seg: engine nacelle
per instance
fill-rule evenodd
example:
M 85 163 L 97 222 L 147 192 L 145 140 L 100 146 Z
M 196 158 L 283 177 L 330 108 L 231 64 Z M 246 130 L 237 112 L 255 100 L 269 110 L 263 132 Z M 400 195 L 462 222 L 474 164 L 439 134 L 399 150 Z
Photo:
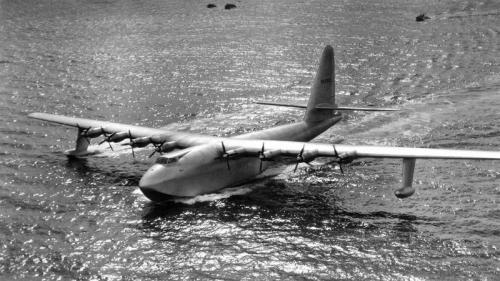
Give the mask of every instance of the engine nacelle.
M 152 142 L 150 137 L 143 137 L 139 138 L 132 139 L 130 145 L 133 147 L 144 147 L 152 143 Z
M 275 157 L 281 154 L 282 153 L 281 150 L 267 150 L 269 151 L 265 151 L 258 157 L 262 160 L 265 161 L 269 161 L 273 159 Z
M 177 143 L 174 141 L 170 141 L 172 142 L 166 142 L 161 145 L 158 149 L 159 149 L 159 152 L 168 152 L 172 151 L 177 148 Z
M 129 132 L 120 132 L 113 134 L 109 136 L 106 140 L 106 141 L 111 142 L 120 142 L 130 137 L 130 136 Z
M 312 150 L 314 151 L 306 151 L 296 160 L 301 161 L 307 163 L 308 163 L 314 160 L 318 155 L 319 154 L 317 150 Z
M 84 136 L 88 138 L 95 138 L 100 136 L 104 134 L 105 132 L 105 131 L 102 127 L 100 128 L 92 128 L 87 130 L 83 133 L 83 137 Z

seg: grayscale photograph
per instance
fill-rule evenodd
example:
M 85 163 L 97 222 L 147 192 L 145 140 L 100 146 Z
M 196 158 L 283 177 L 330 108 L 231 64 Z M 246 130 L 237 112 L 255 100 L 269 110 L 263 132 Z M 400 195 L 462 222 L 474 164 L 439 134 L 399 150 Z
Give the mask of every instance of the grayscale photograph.
M 275 0 L 0 0 L 0 280 L 354 280 L 500 280 L 500 1 L 494 0 Z

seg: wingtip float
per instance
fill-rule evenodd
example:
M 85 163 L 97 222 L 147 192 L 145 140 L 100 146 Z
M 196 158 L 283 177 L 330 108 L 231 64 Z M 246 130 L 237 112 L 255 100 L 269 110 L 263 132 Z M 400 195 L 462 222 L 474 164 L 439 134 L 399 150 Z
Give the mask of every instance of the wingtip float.
M 192 196 L 213 192 L 226 187 L 238 185 L 252 180 L 264 171 L 268 166 L 270 161 L 276 161 L 288 157 L 300 162 L 308 162 L 318 157 L 328 157 L 338 164 L 346 163 L 359 158 L 402 158 L 402 187 L 394 191 L 397 198 L 405 198 L 414 194 L 415 190 L 412 184 L 416 159 L 451 159 L 500 160 L 500 152 L 490 151 L 453 150 L 395 147 L 344 145 L 308 142 L 341 120 L 343 110 L 384 111 L 398 111 L 393 108 L 349 107 L 338 106 L 335 102 L 335 71 L 333 47 L 328 46 L 324 49 L 307 105 L 293 105 L 284 103 L 258 102 L 266 105 L 296 107 L 306 109 L 303 121 L 227 138 L 223 138 L 101 121 L 41 113 L 31 113 L 29 117 L 78 128 L 76 148 L 68 153 L 75 158 L 93 153 L 88 150 L 90 139 L 102 136 L 107 143 L 128 140 L 131 148 L 152 144 L 154 148 L 152 155 L 156 153 L 160 154 L 155 163 L 142 177 L 139 184 L 141 191 L 151 200 L 160 201 L 169 196 Z

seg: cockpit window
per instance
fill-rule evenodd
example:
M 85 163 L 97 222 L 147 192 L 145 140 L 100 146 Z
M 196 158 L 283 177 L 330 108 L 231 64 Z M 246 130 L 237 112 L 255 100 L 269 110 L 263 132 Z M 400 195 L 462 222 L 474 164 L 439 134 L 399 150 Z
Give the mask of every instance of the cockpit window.
M 192 150 L 192 146 L 188 148 L 167 154 L 157 158 L 156 163 L 161 164 L 168 164 L 177 163 L 181 158 Z
M 161 164 L 169 164 L 178 162 L 179 158 L 174 158 L 162 157 L 158 157 L 156 161 L 156 163 Z

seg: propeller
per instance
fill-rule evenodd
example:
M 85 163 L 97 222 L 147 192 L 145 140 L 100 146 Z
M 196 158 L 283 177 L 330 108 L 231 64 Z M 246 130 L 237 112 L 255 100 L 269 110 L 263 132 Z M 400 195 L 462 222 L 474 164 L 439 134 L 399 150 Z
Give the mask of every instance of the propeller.
M 263 141 L 261 151 L 259 153 L 260 164 L 259 165 L 259 172 L 262 173 L 263 169 L 262 171 L 263 165 L 263 161 L 265 157 L 264 154 L 265 150 L 264 143 Z
M 344 172 L 342 166 L 343 158 L 340 157 L 336 149 L 335 145 L 332 145 L 334 150 L 335 156 L 338 160 L 339 167 L 342 174 L 344 174 Z
M 130 141 L 130 144 L 133 157 L 135 160 L 135 153 L 133 148 L 135 147 L 132 145 L 131 144 L 133 140 L 132 137 L 131 132 L 132 131 L 128 130 L 128 137 Z
M 151 158 L 154 154 L 158 152 L 158 153 L 162 154 L 162 152 L 161 148 L 166 141 L 161 142 L 163 143 L 156 144 L 152 144 L 156 147 L 155 148 L 151 154 L 150 154 L 148 158 Z
M 171 148 L 175 147 L 175 142 L 167 142 L 167 140 L 164 136 L 160 135 L 156 135 L 136 138 L 133 138 L 130 130 L 127 132 L 122 132 L 114 134 L 109 137 L 101 142 L 108 141 L 116 142 L 121 141 L 128 138 L 130 142 L 122 144 L 124 146 L 130 146 L 135 159 L 135 153 L 133 148 L 138 147 L 142 148 L 147 146 L 147 145 L 151 144 L 155 147 L 153 152 L 149 155 L 149 159 L 157 152 L 161 153 L 170 149 Z
M 111 145 L 110 142 L 111 142 L 110 139 L 117 134 L 115 133 L 117 132 L 113 133 L 109 135 L 105 133 L 104 136 L 105 137 L 100 143 L 99 141 L 99 145 L 103 144 L 104 142 L 108 142 L 108 144 L 111 150 L 114 151 L 114 150 Z
M 152 156 L 155 155 L 156 152 L 159 152 L 161 155 L 162 151 L 161 153 L 161 147 L 165 142 L 158 144 L 152 144 L 156 147 L 155 148 L 151 154 L 149 154 L 148 158 L 154 157 Z
M 150 159 L 154 154 L 158 152 L 158 153 L 163 154 L 163 152 L 167 151 L 171 151 L 173 149 L 177 146 L 175 141 L 167 142 L 167 140 L 163 140 L 163 141 L 160 139 L 155 140 L 152 136 L 152 143 L 155 147 L 154 151 L 153 151 L 149 156 Z
M 109 141 L 107 142 L 109 147 L 112 151 L 114 151 L 113 147 L 112 147 L 110 142 Z M 107 133 L 105 133 L 104 136 L 106 139 L 108 137 Z M 116 133 L 112 133 L 110 136 L 114 135 Z M 101 144 L 103 142 L 105 141 L 103 141 L 98 144 Z
M 230 170 L 229 155 L 226 150 L 226 148 L 223 141 L 221 141 L 222 151 L 222 153 L 221 158 L 225 158 L 226 160 L 226 162 L 228 170 Z
M 305 143 L 302 148 L 298 154 L 296 158 L 297 160 L 294 170 L 295 173 L 297 169 L 300 162 L 304 162 L 303 154 L 305 149 Z

